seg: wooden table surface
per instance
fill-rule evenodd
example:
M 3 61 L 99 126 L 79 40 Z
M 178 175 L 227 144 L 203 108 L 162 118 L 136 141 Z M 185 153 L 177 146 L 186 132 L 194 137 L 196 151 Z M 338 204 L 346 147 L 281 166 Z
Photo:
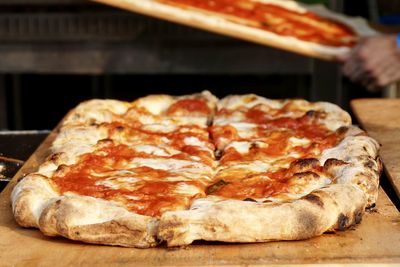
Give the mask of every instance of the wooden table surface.
M 33 171 L 44 158 L 55 135 L 53 131 L 17 174 L 0 195 L 0 266 L 115 266 L 120 265 L 143 266 L 178 266 L 187 265 L 192 266 L 253 265 L 296 264 L 322 264 L 329 263 L 346 264 L 350 263 L 377 264 L 400 263 L 400 214 L 384 192 L 380 190 L 376 212 L 366 212 L 361 224 L 347 231 L 324 235 L 304 241 L 276 242 L 253 244 L 232 244 L 212 242 L 198 242 L 185 248 L 169 249 L 162 247 L 147 249 L 139 249 L 104 246 L 85 244 L 68 240 L 63 238 L 50 238 L 43 235 L 36 229 L 25 229 L 20 227 L 15 223 L 10 206 L 10 193 L 17 180 L 24 174 Z
M 400 99 L 358 99 L 352 101 L 351 106 L 362 127 L 367 131 L 369 135 L 376 139 L 382 145 L 380 155 L 384 163 L 385 171 L 398 197 L 400 198 Z

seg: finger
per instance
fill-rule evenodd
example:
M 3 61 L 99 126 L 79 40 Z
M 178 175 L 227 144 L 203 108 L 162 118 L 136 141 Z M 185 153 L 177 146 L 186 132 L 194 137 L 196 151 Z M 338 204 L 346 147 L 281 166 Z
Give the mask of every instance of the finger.
M 392 66 L 395 64 L 393 64 L 389 66 L 391 67 L 385 69 L 385 70 L 379 77 L 375 82 L 375 86 L 379 88 L 383 88 L 398 80 L 400 76 L 399 71 L 399 69 L 395 67 Z
M 347 62 L 343 69 L 343 73 L 347 76 L 352 80 L 353 80 L 358 73 L 362 70 L 362 64 L 356 59 L 352 59 L 348 61 Z
M 381 88 L 396 80 L 400 71 L 398 64 L 397 64 L 395 59 L 391 58 L 390 60 L 384 61 L 377 63 L 377 67 L 372 70 L 369 74 L 370 79 L 371 77 L 371 82 L 369 83 L 373 83 L 375 87 L 377 87 Z
M 333 59 L 339 63 L 342 63 L 343 64 L 347 62 L 351 56 L 351 52 L 343 54 L 340 55 L 338 55 Z
M 395 60 L 391 59 L 392 60 L 384 60 L 377 58 L 372 57 L 370 61 L 364 62 L 364 63 L 359 71 L 354 72 L 353 76 L 353 80 L 356 82 L 360 82 L 364 85 L 368 84 L 375 83 L 379 84 L 378 80 L 388 73 L 392 66 L 395 65 Z

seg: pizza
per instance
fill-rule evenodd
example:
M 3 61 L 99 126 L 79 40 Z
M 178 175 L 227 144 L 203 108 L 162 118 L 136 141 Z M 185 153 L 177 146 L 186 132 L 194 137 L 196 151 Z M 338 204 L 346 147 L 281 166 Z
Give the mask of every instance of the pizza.
M 218 16 L 222 16 L 229 20 L 252 27 L 264 30 L 282 36 L 288 36 L 307 41 L 335 47 L 349 47 L 354 46 L 357 40 L 357 34 L 349 27 L 341 23 L 328 18 L 324 18 L 307 10 L 291 9 L 273 2 L 266 1 L 240 0 L 160 0 L 159 2 L 188 9 L 206 11 Z
M 357 18 L 352 18 L 330 11 L 320 5 L 308 5 L 289 0 L 94 0 L 102 3 L 109 4 L 143 14 L 152 16 L 218 33 L 299 53 L 325 59 L 333 59 L 337 56 L 347 53 L 355 46 L 361 37 L 375 34 L 364 20 Z
M 351 116 L 336 105 L 324 102 L 313 103 L 303 100 L 273 100 L 255 95 L 231 95 L 219 100 L 209 92 L 180 96 L 150 95 L 131 102 L 112 100 L 92 100 L 84 102 L 68 113 L 59 127 L 48 156 L 35 172 L 28 174 L 16 184 L 12 193 L 12 209 L 17 223 L 24 227 L 35 227 L 48 236 L 62 236 L 70 239 L 91 243 L 143 248 L 154 247 L 163 242 L 170 246 L 186 246 L 197 240 L 236 242 L 264 242 L 278 240 L 300 240 L 347 228 L 359 223 L 366 209 L 375 206 L 382 167 L 378 156 L 379 144 L 360 129 L 351 125 Z

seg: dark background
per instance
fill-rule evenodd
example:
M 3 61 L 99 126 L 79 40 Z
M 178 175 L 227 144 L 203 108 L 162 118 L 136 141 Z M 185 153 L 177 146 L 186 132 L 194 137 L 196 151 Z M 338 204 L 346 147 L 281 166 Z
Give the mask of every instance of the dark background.
M 77 105 L 81 101 L 92 98 L 112 98 L 131 101 L 138 97 L 153 93 L 186 94 L 207 89 L 220 97 L 230 94 L 254 93 L 271 98 L 303 98 L 311 100 L 322 100 L 311 91 L 312 83 L 312 77 L 308 73 L 288 72 L 279 73 L 258 71 L 247 71 L 245 63 L 240 71 L 240 60 L 232 62 L 237 62 L 239 70 L 233 72 L 222 69 L 209 71 L 206 69 L 185 71 L 170 69 L 164 71 L 140 70 L 140 63 L 138 70 L 114 72 L 114 71 L 100 73 L 96 71 L 65 73 L 61 71 L 47 71 L 24 70 L 16 72 L 3 71 L 0 75 L 0 89 L 4 90 L 0 96 L 4 101 L 0 103 L 7 112 L 3 117 L 3 129 L 52 129 L 60 121 L 67 111 Z M 154 19 L 146 18 L 104 6 L 83 4 L 71 5 L 56 5 L 50 0 L 33 5 L 17 5 L 16 2 L 25 2 L 21 1 L 2 3 L 6 8 L 0 9 L 0 15 L 7 15 L 41 14 L 45 15 L 62 13 L 66 10 L 71 14 L 79 15 L 84 10 L 92 9 L 102 13 L 107 12 L 112 12 L 118 16 L 136 16 L 154 23 L 159 23 Z M 3 36 L 6 46 L 8 41 L 12 44 L 24 45 L 28 43 L 45 50 L 51 38 L 52 48 L 65 42 L 74 44 L 79 48 L 101 42 L 113 46 L 141 42 L 141 37 L 130 40 L 118 37 L 93 35 L 85 36 L 61 36 L 47 37 L 43 39 L 30 37 L 24 40 L 23 34 L 16 37 Z M 248 44 L 225 37 L 220 37 L 197 30 L 191 29 L 188 35 L 184 34 L 182 40 L 173 40 L 181 47 L 175 52 L 170 60 L 176 60 L 176 57 L 186 57 L 185 53 L 180 54 L 179 51 L 191 47 L 200 53 L 210 48 L 214 42 L 206 42 L 204 46 L 194 38 L 205 35 L 219 43 L 247 46 L 249 50 L 260 49 L 258 45 Z M 381 97 L 381 93 L 373 94 L 343 78 L 343 90 L 340 101 L 333 100 L 349 111 L 349 101 L 354 98 L 371 97 Z M 351 15 L 362 16 L 370 20 L 377 22 L 366 1 L 344 1 L 344 13 Z M 378 1 L 380 16 L 394 15 L 399 7 L 399 1 Z M 164 42 L 155 47 L 157 53 L 163 53 Z M 156 39 L 157 35 L 168 35 L 168 32 L 155 32 L 150 34 Z M 211 66 L 215 63 L 212 58 L 202 64 Z M 334 89 L 318 88 L 324 97 L 324 90 L 336 90 Z M 298 56 L 293 59 L 299 61 L 309 60 Z M 2 24 L 0 19 L 0 30 L 11 25 Z M 170 25 L 183 32 L 183 26 Z M 278 64 L 275 58 L 266 64 Z M 159 62 L 154 62 L 154 70 L 159 67 Z M 143 42 L 143 47 L 155 44 Z M 275 53 L 273 48 L 261 48 Z M 55 66 L 64 64 L 61 59 Z M 290 59 L 283 63 L 290 66 Z M 240 59 L 242 55 L 237 53 L 236 57 Z M 310 2 L 329 2 L 327 1 L 306 1 Z M 200 56 L 193 60 L 202 60 Z M 175 45 L 169 42 L 168 47 Z M 66 3 L 70 1 L 60 1 Z

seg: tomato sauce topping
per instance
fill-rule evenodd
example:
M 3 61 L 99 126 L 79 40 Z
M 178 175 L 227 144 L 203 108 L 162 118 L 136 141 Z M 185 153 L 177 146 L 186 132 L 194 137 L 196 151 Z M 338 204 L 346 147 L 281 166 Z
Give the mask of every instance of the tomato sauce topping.
M 313 42 L 330 46 L 355 46 L 356 35 L 351 28 L 339 22 L 326 18 L 321 17 L 309 11 L 303 12 L 291 10 L 284 7 L 268 3 L 263 3 L 246 0 L 160 0 L 159 1 L 174 5 L 197 8 L 226 15 L 231 19 L 239 18 L 247 21 L 235 20 L 250 26 L 255 27 L 281 35 L 286 36 L 292 36 L 301 40 Z
M 179 100 L 169 107 L 167 111 L 166 112 L 167 115 L 179 114 L 186 115 L 190 115 L 198 113 L 203 114 L 209 114 L 212 112 L 211 111 L 204 99 L 181 99 L 183 100 Z
M 205 187 L 198 182 L 165 181 L 165 178 L 172 177 L 177 175 L 166 170 L 156 169 L 144 166 L 129 168 L 126 167 L 126 163 L 136 158 L 151 158 L 151 155 L 146 154 L 132 150 L 127 145 L 118 145 L 110 144 L 92 153 L 82 155 L 78 163 L 69 167 L 65 167 L 53 177 L 53 181 L 62 194 L 68 192 L 110 200 L 119 201 L 125 203 L 130 210 L 142 215 L 159 216 L 162 210 L 172 209 L 188 205 L 190 196 L 179 196 L 175 193 L 175 189 L 182 183 L 194 185 L 199 188 Z M 123 173 L 114 174 L 119 170 L 123 170 Z M 129 179 L 134 179 L 136 182 L 129 183 Z M 108 182 L 112 186 L 105 186 Z M 128 182 L 123 182 L 126 177 Z
M 219 181 L 217 187 L 210 186 L 214 189 L 210 194 L 223 197 L 243 200 L 247 198 L 253 198 L 255 199 L 271 197 L 283 193 L 287 193 L 290 186 L 290 180 L 298 170 L 294 167 L 290 166 L 289 168 L 284 168 L 271 172 L 265 172 L 245 174 L 241 177 L 239 173 L 235 178 L 230 177 L 222 183 Z M 322 166 L 311 166 L 306 170 L 309 172 L 313 172 L 316 174 L 321 173 L 324 171 Z
M 251 129 L 252 133 L 246 133 L 247 138 L 241 138 L 236 129 L 229 125 L 217 126 L 213 130 L 214 139 L 227 138 L 230 142 L 237 141 L 246 141 L 250 144 L 248 151 L 240 153 L 232 146 L 228 146 L 224 152 L 220 161 L 221 165 L 235 166 L 235 163 L 250 162 L 258 160 L 262 161 L 268 158 L 272 159 L 278 157 L 282 158 L 282 162 L 290 164 L 297 159 L 303 159 L 319 157 L 323 150 L 333 147 L 339 143 L 343 138 L 341 131 L 331 131 L 324 125 L 318 122 L 318 118 L 326 116 L 323 112 L 310 111 L 299 117 L 279 117 L 279 113 L 274 114 L 275 118 L 269 112 L 267 113 L 258 108 L 248 110 L 245 114 L 245 122 L 255 123 L 255 128 Z M 241 177 L 241 173 L 235 173 L 229 176 L 229 173 L 221 174 L 222 180 L 226 174 L 227 181 L 223 183 L 223 186 L 219 186 L 217 190 L 213 190 L 212 194 L 224 197 L 237 199 L 254 198 L 264 198 L 287 192 L 290 178 L 295 174 L 295 169 L 289 167 L 280 169 L 274 172 L 254 173 L 249 174 L 244 172 Z M 309 140 L 305 143 L 298 143 L 294 142 L 292 147 L 288 147 L 291 137 Z M 311 167 L 311 171 L 318 173 L 324 172 L 320 165 Z M 295 158 L 289 155 L 294 152 L 298 154 Z M 230 115 L 228 111 L 224 111 L 225 115 Z M 259 140 L 258 144 L 255 140 Z
M 122 135 L 133 143 L 137 142 L 139 144 L 149 144 L 162 147 L 163 145 L 167 145 L 183 153 L 172 156 L 169 158 L 184 159 L 190 160 L 189 156 L 194 156 L 199 157 L 201 162 L 207 165 L 212 165 L 215 156 L 209 151 L 214 151 L 214 145 L 210 142 L 208 133 L 206 130 L 194 125 L 189 127 L 179 126 L 173 131 L 164 133 L 165 132 L 157 132 L 143 129 L 143 127 L 132 126 L 127 123 L 114 123 L 107 124 L 110 137 Z M 186 138 L 196 138 L 207 147 L 203 147 L 187 144 L 185 141 Z
M 69 192 L 120 202 L 126 205 L 128 209 L 139 214 L 151 216 L 160 216 L 164 211 L 189 207 L 193 198 L 206 196 L 206 185 L 196 181 L 169 181 L 165 179 L 181 175 L 167 170 L 156 169 L 145 166 L 131 167 L 127 168 L 127 164 L 136 158 L 163 158 L 193 161 L 193 156 L 198 157 L 201 162 L 209 166 L 214 166 L 215 160 L 214 155 L 210 151 L 216 150 L 207 130 L 194 126 L 179 126 L 171 132 L 156 132 L 148 130 L 140 125 L 122 121 L 105 124 L 111 139 L 120 136 L 136 144 L 147 144 L 158 145 L 167 144 L 181 152 L 170 156 L 160 156 L 134 150 L 127 145 L 117 144 L 110 140 L 103 140 L 103 146 L 94 152 L 82 155 L 77 164 L 70 166 L 61 166 L 52 179 L 61 194 Z M 245 113 L 245 121 L 256 124 L 250 140 L 259 140 L 266 145 L 260 146 L 255 142 L 249 149 L 248 153 L 241 154 L 232 147 L 225 150 L 220 161 L 222 165 L 234 162 L 248 162 L 267 157 L 286 157 L 287 163 L 296 160 L 288 155 L 289 152 L 297 152 L 303 158 L 311 158 L 317 156 L 325 149 L 335 146 L 342 138 L 339 133 L 330 131 L 318 122 L 318 114 L 308 112 L 300 117 L 279 117 L 280 113 L 285 113 L 290 107 L 288 106 L 274 112 L 274 117 L 269 113 L 257 108 L 248 109 Z M 209 194 L 238 199 L 255 198 L 262 198 L 287 192 L 289 185 L 288 181 L 294 173 L 290 168 L 283 168 L 276 171 L 252 174 L 247 174 L 243 177 L 237 177 L 213 189 Z M 184 99 L 177 102 L 168 109 L 168 113 L 173 114 L 185 111 L 191 112 L 210 113 L 209 108 L 203 100 L 191 99 Z M 219 138 L 227 138 L 229 142 L 247 140 L 240 137 L 237 129 L 230 125 L 219 125 L 208 128 L 217 143 Z M 201 193 L 195 196 L 176 194 L 176 189 L 183 184 L 197 187 Z M 309 144 L 295 146 L 288 151 L 288 147 L 291 137 L 310 139 Z M 185 143 L 186 138 L 197 138 L 206 148 Z M 220 112 L 229 115 L 231 111 L 222 109 Z M 316 168 L 317 172 L 323 170 Z

